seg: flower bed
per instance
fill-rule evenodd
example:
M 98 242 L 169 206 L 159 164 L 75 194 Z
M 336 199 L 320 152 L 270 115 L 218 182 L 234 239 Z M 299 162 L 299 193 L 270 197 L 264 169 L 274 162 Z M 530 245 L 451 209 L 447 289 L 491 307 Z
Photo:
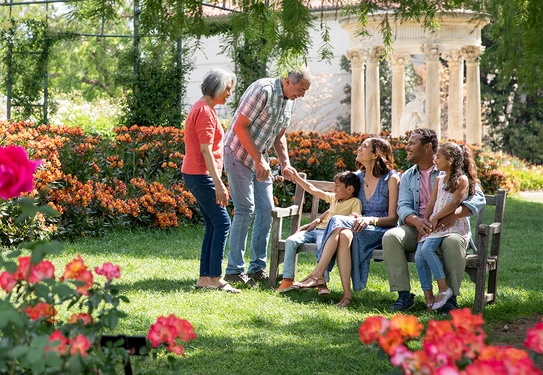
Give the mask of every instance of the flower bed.
M 56 219 L 39 214 L 31 220 L 16 224 L 13 220 L 20 212 L 19 205 L 8 202 L 0 202 L 0 239 L 3 244 L 12 245 L 30 239 L 48 239 L 54 236 L 67 237 L 102 234 L 107 228 L 127 228 L 137 226 L 167 228 L 190 222 L 199 216 L 195 200 L 183 185 L 180 169 L 184 156 L 183 130 L 171 127 L 119 127 L 114 129 L 116 137 L 112 140 L 86 134 L 81 129 L 19 122 L 0 122 L 0 142 L 4 145 L 23 145 L 31 157 L 43 160 L 43 166 L 36 171 L 36 189 L 28 195 L 34 197 L 37 204 L 48 204 L 60 214 Z M 291 163 L 298 170 L 307 174 L 310 179 L 331 180 L 336 172 L 354 168 L 356 150 L 368 135 L 333 132 L 322 134 L 311 132 L 291 132 L 287 138 Z M 527 174 L 525 164 L 517 160 L 518 168 L 505 157 L 475 149 L 475 159 L 479 168 L 481 183 L 486 193 L 491 194 L 500 186 L 514 192 L 520 188 L 519 176 L 532 188 L 543 188 L 542 167 L 533 167 L 533 174 Z M 397 170 L 402 171 L 408 168 L 405 150 L 406 137 L 391 138 L 388 133 L 382 133 L 392 144 Z M 292 183 L 278 180 L 274 187 L 275 203 L 282 206 L 290 204 L 294 191 Z M 273 173 L 278 174 L 277 160 L 272 160 Z M 535 176 L 532 180 L 525 176 Z

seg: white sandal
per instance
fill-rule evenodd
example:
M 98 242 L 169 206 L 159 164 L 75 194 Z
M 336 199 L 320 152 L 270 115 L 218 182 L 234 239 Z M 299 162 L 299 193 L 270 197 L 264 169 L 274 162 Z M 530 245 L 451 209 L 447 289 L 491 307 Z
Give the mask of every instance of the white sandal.
M 452 297 L 453 293 L 453 292 L 451 288 L 446 288 L 448 289 L 444 292 L 440 292 L 436 298 L 432 307 L 432 310 L 436 310 L 444 306 L 450 297 Z M 438 301 L 436 300 L 442 295 L 442 299 Z

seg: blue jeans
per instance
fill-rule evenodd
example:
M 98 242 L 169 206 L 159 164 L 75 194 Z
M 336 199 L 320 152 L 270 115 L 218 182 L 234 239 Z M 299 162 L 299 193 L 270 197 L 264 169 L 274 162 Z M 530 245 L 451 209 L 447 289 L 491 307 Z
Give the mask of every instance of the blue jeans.
M 205 231 L 201 250 L 200 263 L 200 276 L 219 277 L 222 272 L 222 264 L 227 237 L 231 222 L 227 210 L 216 203 L 215 185 L 210 175 L 197 175 L 183 174 L 183 178 L 186 186 L 196 199 L 199 208 L 205 223 Z
M 286 239 L 285 245 L 285 249 L 283 271 L 283 278 L 295 278 L 296 259 L 297 251 L 298 247 L 305 243 L 316 243 L 320 247 L 324 233 L 324 229 L 315 229 L 311 231 L 301 231 L 294 234 L 290 236 Z
M 265 269 L 268 243 L 272 220 L 271 213 L 273 206 L 273 198 L 272 181 L 270 177 L 265 181 L 259 182 L 254 171 L 242 163 L 238 158 L 234 156 L 229 148 L 225 146 L 224 160 L 227 173 L 231 197 L 234 205 L 234 213 L 230 235 L 230 250 L 228 256 L 228 264 L 225 274 L 238 274 L 245 271 L 245 265 L 244 258 L 249 229 L 254 219 L 251 243 L 251 259 L 247 273 L 254 273 Z
M 439 237 L 437 238 L 428 238 L 422 242 L 419 243 L 415 254 L 415 260 L 418 273 L 422 289 L 425 291 L 432 289 L 432 281 L 431 277 L 433 272 L 435 280 L 443 279 L 445 276 L 442 263 L 437 254 L 437 250 L 441 244 L 443 237 Z

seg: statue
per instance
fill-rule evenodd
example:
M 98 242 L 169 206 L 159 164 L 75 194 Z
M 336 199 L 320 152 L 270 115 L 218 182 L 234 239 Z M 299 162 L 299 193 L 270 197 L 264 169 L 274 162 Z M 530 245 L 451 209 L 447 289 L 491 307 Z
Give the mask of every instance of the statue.
M 405 108 L 400 118 L 399 127 L 399 134 L 404 136 L 407 131 L 413 130 L 416 128 L 424 125 L 425 116 L 424 109 L 425 94 L 423 90 L 418 89 L 413 92 L 415 96 L 415 98 L 406 104 Z

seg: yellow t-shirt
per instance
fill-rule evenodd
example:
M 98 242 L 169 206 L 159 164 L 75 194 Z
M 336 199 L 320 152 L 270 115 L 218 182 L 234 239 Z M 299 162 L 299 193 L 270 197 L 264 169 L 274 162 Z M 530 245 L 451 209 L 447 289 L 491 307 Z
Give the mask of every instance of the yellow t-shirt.
M 330 206 L 328 214 L 324 220 L 316 227 L 320 229 L 325 229 L 330 218 L 336 215 L 342 215 L 349 216 L 350 214 L 355 212 L 360 214 L 362 210 L 362 205 L 360 199 L 353 197 L 347 200 L 340 201 L 338 202 L 335 197 L 335 194 L 327 192 L 325 199 L 326 202 L 330 203 Z

